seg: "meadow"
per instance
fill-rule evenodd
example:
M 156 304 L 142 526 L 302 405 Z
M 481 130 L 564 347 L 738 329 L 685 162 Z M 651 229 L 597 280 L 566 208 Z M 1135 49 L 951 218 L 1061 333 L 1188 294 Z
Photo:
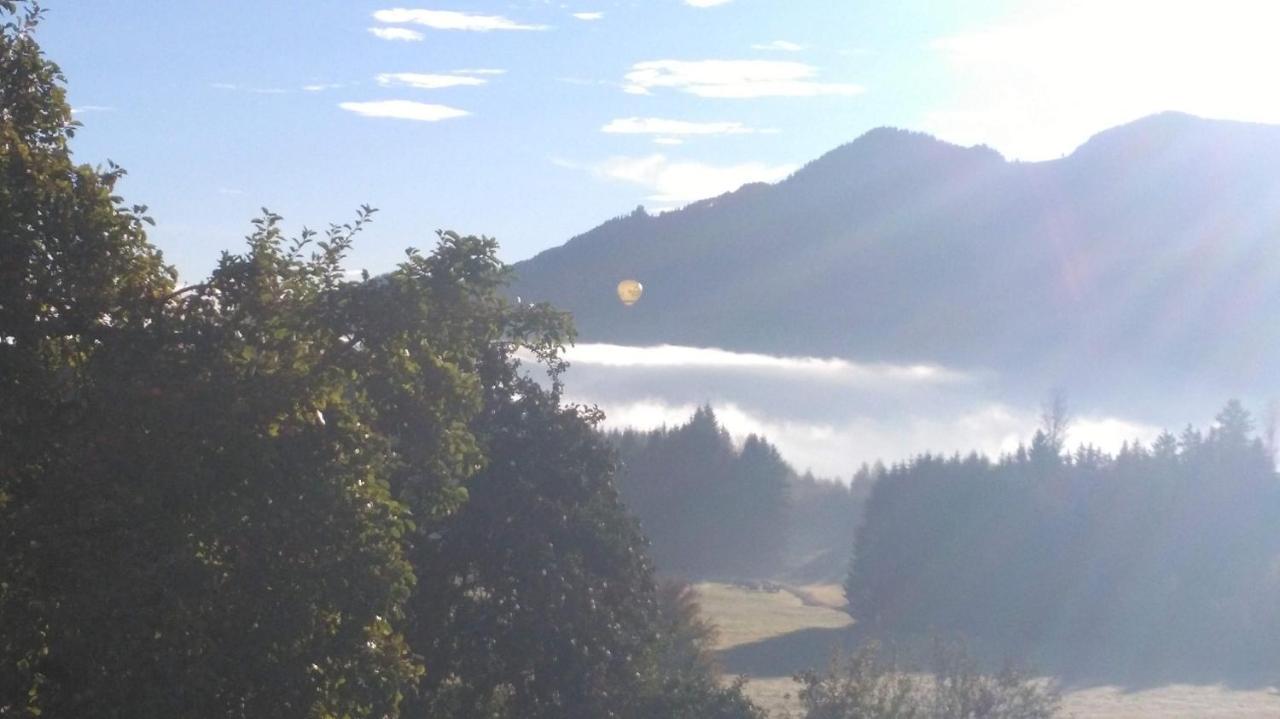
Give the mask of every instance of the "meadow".
M 747 678 L 746 693 L 775 717 L 800 716 L 800 706 L 794 694 L 798 686 L 790 677 L 795 673 L 825 663 L 833 650 L 847 647 L 852 621 L 842 609 L 844 599 L 839 585 L 812 585 L 796 586 L 776 584 L 739 585 L 722 583 L 696 584 L 703 612 L 720 630 L 715 646 L 727 681 L 740 676 Z M 1064 687 L 1063 717 L 1108 719 L 1256 719 L 1280 717 L 1280 692 L 1275 689 L 1239 689 L 1218 685 L 1175 684 L 1153 688 L 1133 689 L 1117 686 Z

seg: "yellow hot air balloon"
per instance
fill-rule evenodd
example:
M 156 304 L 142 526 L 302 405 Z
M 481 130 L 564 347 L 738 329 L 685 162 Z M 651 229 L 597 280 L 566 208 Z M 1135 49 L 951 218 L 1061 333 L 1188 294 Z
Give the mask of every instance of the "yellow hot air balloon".
M 632 306 L 640 299 L 643 293 L 643 287 L 641 283 L 634 280 L 629 279 L 621 281 L 617 286 L 617 294 L 620 301 L 627 306 Z

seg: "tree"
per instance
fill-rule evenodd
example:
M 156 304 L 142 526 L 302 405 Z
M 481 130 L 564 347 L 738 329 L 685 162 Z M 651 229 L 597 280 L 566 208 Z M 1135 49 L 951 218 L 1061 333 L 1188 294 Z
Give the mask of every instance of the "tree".
M 728 507 L 740 507 L 736 524 L 731 530 L 737 536 L 735 558 L 744 573 L 768 574 L 779 569 L 787 548 L 789 521 L 789 483 L 794 473 L 782 458 L 776 448 L 759 436 L 751 435 L 745 441 L 735 463 L 732 494 L 726 503 Z
M 331 230 L 322 250 L 304 259 L 301 241 L 288 250 L 273 215 L 260 220 L 245 255 L 225 255 L 209 281 L 154 306 L 144 323 L 121 322 L 97 338 L 93 354 L 81 366 L 74 411 L 55 429 L 63 445 L 57 458 L 38 468 L 37 480 L 13 495 L 6 524 L 21 551 L 4 573 L 13 598 L 24 601 L 40 634 L 15 647 L 18 672 L 5 700 L 12 706 L 21 698 L 45 715 L 323 716 L 346 717 L 394 715 L 402 693 L 419 671 L 397 627 L 414 577 L 398 540 L 410 525 L 404 506 L 391 496 L 388 470 L 398 459 L 388 440 L 369 431 L 374 408 L 343 366 L 348 344 L 316 308 L 338 302 L 341 254 L 359 225 Z
M 667 574 L 694 576 L 767 576 L 779 568 L 788 543 L 790 486 L 795 474 L 765 438 L 749 436 L 740 450 L 717 419 L 711 406 L 699 407 L 687 423 L 672 429 L 614 435 L 613 440 L 621 455 L 620 485 L 629 507 L 637 514 L 653 544 L 653 555 L 658 568 Z
M 423 655 L 428 672 L 419 697 L 411 703 L 410 715 L 461 717 L 626 717 L 640 690 L 644 657 L 654 641 L 654 589 L 642 537 L 623 511 L 612 483 L 612 461 L 594 427 L 595 415 L 557 405 L 557 396 L 524 378 L 511 377 L 512 385 L 492 385 L 479 426 L 488 459 L 485 468 L 467 484 L 469 499 L 457 514 L 438 524 L 414 549 L 413 561 L 423 578 L 411 601 L 410 641 Z
M 113 338 L 136 331 L 172 288 L 173 273 L 144 238 L 145 207 L 125 207 L 113 191 L 123 172 L 113 166 L 103 171 L 72 162 L 68 143 L 75 130 L 57 66 L 45 59 L 32 36 L 42 14 L 35 3 L 0 2 L 0 622 L 0 712 L 37 712 L 43 704 L 45 687 L 58 679 L 49 673 L 53 616 L 68 609 L 56 598 L 84 590 L 61 583 L 75 569 L 66 563 L 69 543 L 108 546 L 114 533 L 91 523 L 102 507 L 93 506 L 94 498 L 71 495 L 74 503 L 51 501 L 69 489 L 57 479 L 74 474 L 93 411 L 89 407 L 94 362 Z
M 726 686 L 722 685 L 720 673 L 712 652 L 717 632 L 715 626 L 702 617 L 695 592 L 689 584 L 675 579 L 660 582 L 656 598 L 657 640 L 648 659 L 653 668 L 641 699 L 629 715 L 635 719 L 658 717 L 666 719 L 764 719 L 765 713 L 753 704 L 743 693 L 744 681 L 740 679 Z

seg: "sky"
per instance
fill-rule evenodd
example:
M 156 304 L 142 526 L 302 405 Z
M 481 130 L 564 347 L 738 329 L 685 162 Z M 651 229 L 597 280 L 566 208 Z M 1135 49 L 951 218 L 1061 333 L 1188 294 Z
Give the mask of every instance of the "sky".
M 1082 0 L 1071 2 L 993 0 L 864 2 L 819 0 L 457 0 L 412 4 L 367 0 L 251 1 L 49 0 L 39 39 L 68 76 L 69 96 L 82 127 L 74 147 L 81 162 L 117 161 L 131 173 L 121 188 L 128 201 L 147 204 L 158 224 L 151 236 L 186 278 L 206 274 L 223 250 L 237 248 L 260 207 L 281 213 L 293 228 L 348 221 L 364 202 L 381 210 L 352 257 L 352 269 L 387 270 L 409 245 L 431 247 L 437 228 L 497 237 L 506 261 L 522 260 L 642 204 L 656 212 L 757 181 L 777 181 L 811 160 L 879 125 L 922 130 L 959 144 L 990 144 L 1009 158 L 1032 161 L 1061 157 L 1099 130 L 1162 110 L 1280 123 L 1280 99 L 1272 90 L 1280 49 L 1273 36 L 1280 5 L 1267 1 Z

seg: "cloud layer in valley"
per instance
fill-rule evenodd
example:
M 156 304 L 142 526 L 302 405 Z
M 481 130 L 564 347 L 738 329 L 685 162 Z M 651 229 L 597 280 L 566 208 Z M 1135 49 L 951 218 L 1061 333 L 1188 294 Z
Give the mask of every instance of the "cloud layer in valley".
M 606 411 L 609 428 L 674 426 L 686 421 L 698 404 L 711 403 L 729 432 L 740 440 L 751 433 L 766 435 L 798 469 L 847 478 L 861 462 L 898 461 L 924 451 L 951 453 L 975 450 L 993 455 L 1012 450 L 1031 437 L 1039 422 L 1039 407 L 1001 394 L 998 378 L 934 365 L 904 365 L 860 363 L 838 358 L 787 357 L 678 346 L 636 347 L 584 343 L 568 350 L 568 400 L 598 405 Z M 1150 441 L 1160 429 L 1149 422 L 1111 416 L 1099 409 L 1077 412 L 1069 436 L 1069 444 L 1089 443 L 1113 451 L 1126 441 Z

